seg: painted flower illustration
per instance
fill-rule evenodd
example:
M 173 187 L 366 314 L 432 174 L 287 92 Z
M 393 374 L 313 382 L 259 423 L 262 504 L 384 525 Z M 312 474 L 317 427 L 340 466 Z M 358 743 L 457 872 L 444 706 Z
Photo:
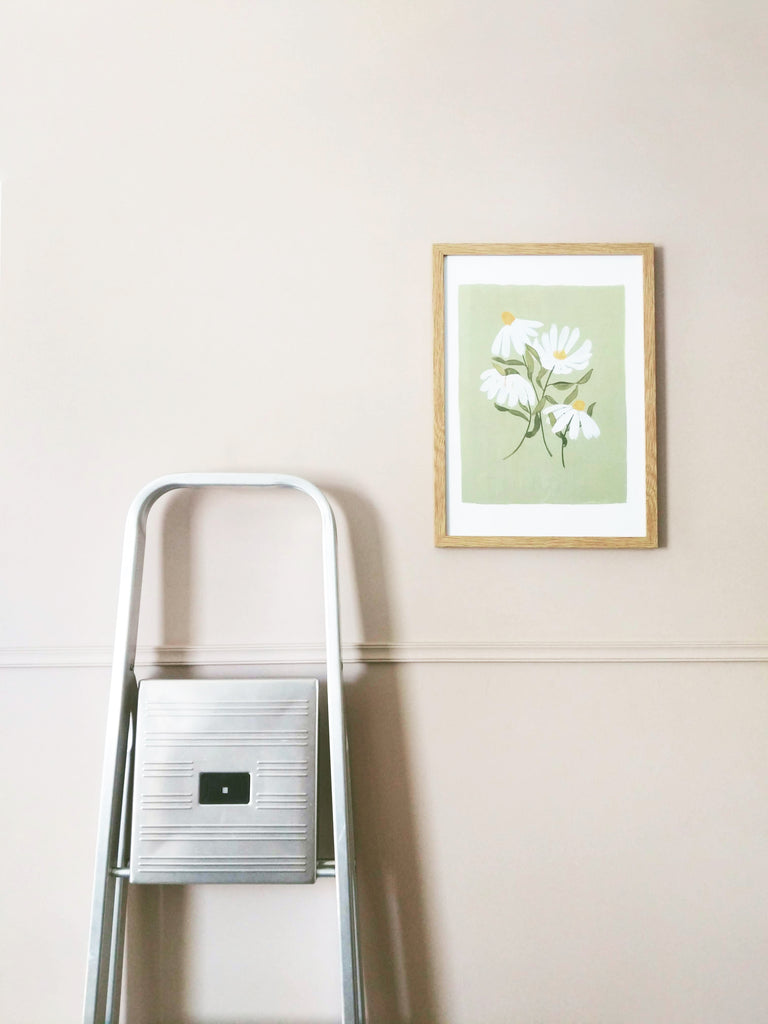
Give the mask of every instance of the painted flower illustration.
M 504 360 L 508 360 L 513 349 L 518 355 L 523 355 L 526 347 L 536 337 L 537 329 L 543 326 L 541 322 L 518 318 L 509 312 L 503 312 L 502 319 L 504 325 L 496 336 L 492 344 L 491 351 L 492 356 L 499 357 Z
M 528 407 L 532 406 L 536 400 L 536 394 L 530 382 L 521 376 L 515 373 L 504 375 L 494 368 L 484 371 L 481 375 L 482 384 L 480 390 L 486 393 L 489 399 L 499 405 L 511 409 L 515 408 L 518 404 Z
M 580 392 L 591 380 L 595 368 L 588 368 L 592 355 L 592 341 L 580 341 L 581 332 L 578 327 L 558 327 L 554 323 L 538 334 L 542 322 L 515 317 L 507 311 L 501 315 L 505 326 L 496 335 L 491 346 L 491 356 L 495 366 L 482 372 L 480 389 L 499 411 L 511 414 L 510 425 L 521 419 L 524 424 L 521 431 L 519 424 L 513 426 L 511 442 L 514 446 L 502 459 L 512 458 L 527 441 L 539 437 L 549 459 L 554 454 L 550 446 L 548 425 L 560 444 L 560 463 L 566 468 L 565 452 L 568 444 L 582 437 L 587 440 L 600 437 L 600 428 L 592 416 L 596 403 L 586 404 L 580 397 Z M 513 352 L 522 358 L 510 357 Z
M 600 428 L 586 410 L 586 404 L 579 399 L 568 405 L 558 404 L 544 408 L 544 415 L 551 414 L 554 418 L 554 424 L 551 431 L 555 434 L 564 434 L 567 428 L 567 435 L 569 440 L 576 440 L 581 432 L 586 440 L 600 436 Z
M 576 348 L 580 335 L 579 328 L 563 327 L 558 334 L 558 327 L 553 324 L 548 331 L 544 331 L 539 338 L 536 346 L 540 356 L 542 367 L 556 375 L 566 375 L 574 371 L 584 370 L 588 366 L 592 353 L 592 342 L 588 339 Z

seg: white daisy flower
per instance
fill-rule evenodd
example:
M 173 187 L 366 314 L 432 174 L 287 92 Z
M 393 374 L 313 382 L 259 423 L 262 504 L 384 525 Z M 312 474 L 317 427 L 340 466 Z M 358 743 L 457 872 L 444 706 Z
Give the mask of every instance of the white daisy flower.
M 517 318 L 511 312 L 503 312 L 502 317 L 504 325 L 493 341 L 491 351 L 492 355 L 504 359 L 509 359 L 513 349 L 520 355 L 524 354 L 526 345 L 531 343 L 536 337 L 538 328 L 542 326 L 541 322 Z
M 557 325 L 552 324 L 549 329 L 544 331 L 538 340 L 537 345 L 542 365 L 546 369 L 552 371 L 554 375 L 564 375 L 576 371 L 584 370 L 589 363 L 592 352 L 592 342 L 588 340 L 584 341 L 581 346 L 576 347 L 581 333 L 578 328 L 563 327 L 558 335 Z
M 579 399 L 568 405 L 558 404 L 544 408 L 544 414 L 551 414 L 556 418 L 551 431 L 555 434 L 561 433 L 568 427 L 568 440 L 577 440 L 580 430 L 586 440 L 600 436 L 600 430 L 596 422 L 585 410 L 585 403 Z
M 480 390 L 486 393 L 489 399 L 499 405 L 512 409 L 519 404 L 528 407 L 532 406 L 535 401 L 535 392 L 529 381 L 517 374 L 504 375 L 494 368 L 484 371 L 481 375 L 482 382 Z

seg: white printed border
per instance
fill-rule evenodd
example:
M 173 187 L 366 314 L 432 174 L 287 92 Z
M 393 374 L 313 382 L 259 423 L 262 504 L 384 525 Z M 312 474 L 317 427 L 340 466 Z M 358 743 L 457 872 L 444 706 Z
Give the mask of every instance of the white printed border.
M 444 259 L 444 296 L 446 491 L 447 536 L 460 537 L 618 537 L 641 538 L 647 535 L 646 493 L 643 261 L 642 255 L 446 255 Z M 461 465 L 459 395 L 458 289 L 463 284 L 566 285 L 623 285 L 625 289 L 625 350 L 627 430 L 627 501 L 619 504 L 559 505 L 544 504 L 490 505 L 466 503 L 461 500 Z

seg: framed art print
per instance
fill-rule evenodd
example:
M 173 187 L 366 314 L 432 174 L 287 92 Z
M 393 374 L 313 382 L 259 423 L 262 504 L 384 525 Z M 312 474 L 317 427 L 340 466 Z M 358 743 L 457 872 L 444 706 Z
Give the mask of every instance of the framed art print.
M 654 250 L 652 244 L 532 245 L 439 244 L 434 246 L 435 398 L 435 544 L 444 547 L 657 547 L 657 529 L 654 316 Z

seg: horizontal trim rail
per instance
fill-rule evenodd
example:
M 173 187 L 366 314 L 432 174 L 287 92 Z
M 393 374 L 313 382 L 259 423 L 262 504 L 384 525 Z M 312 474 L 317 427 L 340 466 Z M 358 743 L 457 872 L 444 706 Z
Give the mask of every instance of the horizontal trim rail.
M 466 642 L 361 643 L 344 645 L 342 654 L 345 664 L 527 663 L 768 662 L 768 643 L 692 641 L 598 642 Z M 136 666 L 225 666 L 321 664 L 325 659 L 322 644 L 298 644 L 147 646 L 138 648 Z M 111 648 L 106 646 L 31 646 L 27 647 L 0 647 L 0 668 L 76 668 L 105 667 L 111 665 Z

